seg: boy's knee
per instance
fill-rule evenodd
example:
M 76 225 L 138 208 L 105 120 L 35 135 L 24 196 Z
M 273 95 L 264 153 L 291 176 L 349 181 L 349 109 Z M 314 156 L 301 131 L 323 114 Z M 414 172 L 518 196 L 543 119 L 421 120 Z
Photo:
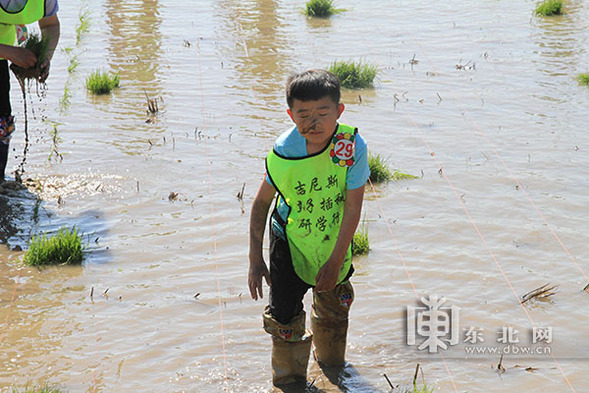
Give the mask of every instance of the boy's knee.
M 354 299 L 354 292 L 352 284 L 348 281 L 336 286 L 333 291 L 325 292 L 313 291 L 313 307 L 312 318 L 324 321 L 340 321 L 348 319 L 349 311 Z
M 273 336 L 288 342 L 295 342 L 302 341 L 306 335 L 305 322 L 306 313 L 303 309 L 296 315 L 290 319 L 287 323 L 283 323 L 274 317 L 270 310 L 270 306 L 267 306 L 263 315 L 264 330 Z

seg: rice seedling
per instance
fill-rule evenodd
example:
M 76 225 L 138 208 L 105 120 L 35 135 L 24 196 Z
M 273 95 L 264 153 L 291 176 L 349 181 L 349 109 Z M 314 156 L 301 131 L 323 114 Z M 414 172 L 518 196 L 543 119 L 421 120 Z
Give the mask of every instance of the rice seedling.
M 326 18 L 334 14 L 341 12 L 342 10 L 334 8 L 334 0 L 310 0 L 306 2 L 305 13 L 307 16 L 314 17 Z
M 365 88 L 371 86 L 378 73 L 378 69 L 375 65 L 367 63 L 350 61 L 336 61 L 330 65 L 328 71 L 336 75 L 340 80 L 341 87 L 356 89 L 357 88 Z
M 544 1 L 536 5 L 535 14 L 541 16 L 549 16 L 558 15 L 562 14 L 562 0 L 544 0 Z
M 71 97 L 72 95 L 69 89 L 69 84 L 67 81 L 64 87 L 64 92 L 59 102 L 60 104 L 60 110 L 62 114 L 66 111 L 69 107 L 71 103 Z
M 384 376 L 389 385 L 394 392 L 411 393 L 433 393 L 434 389 L 427 386 L 423 373 L 423 369 L 422 369 L 420 364 L 418 362 L 415 372 L 413 380 L 412 387 L 402 386 L 396 385 L 395 387 L 386 374 Z M 422 386 L 418 388 L 417 379 L 420 371 L 421 371 L 422 381 Z
M 64 393 L 64 391 L 56 387 L 46 385 L 42 387 L 30 387 L 24 388 L 26 389 L 22 391 L 18 389 L 14 388 L 12 388 L 12 393 Z
M 352 244 L 352 256 L 360 255 L 364 255 L 368 254 L 369 250 L 369 243 L 368 232 L 367 228 L 364 226 L 357 230 L 353 237 Z
M 52 128 L 53 128 L 50 134 L 52 145 L 51 151 L 48 158 L 49 163 L 53 159 L 60 162 L 63 160 L 63 156 L 59 151 L 59 146 L 62 141 L 61 137 L 59 136 L 59 132 L 57 126 L 62 124 L 54 122 L 51 122 Z
M 24 262 L 26 265 L 33 266 L 64 264 L 78 264 L 82 262 L 84 245 L 83 247 L 81 236 L 76 228 L 71 229 L 61 228 L 55 236 L 50 237 L 45 233 L 41 235 L 35 235 L 31 240 L 29 248 L 24 257 Z
M 576 79 L 579 85 L 585 86 L 589 86 L 589 73 L 582 73 L 578 75 L 577 75 Z
M 19 80 L 32 79 L 39 79 L 42 72 L 41 66 L 47 57 L 48 47 L 49 42 L 47 38 L 43 37 L 36 33 L 29 33 L 27 40 L 23 43 L 22 47 L 31 50 L 35 55 L 37 59 L 36 66 L 26 69 L 13 64 L 9 66 Z
M 77 55 L 73 55 L 75 56 L 70 57 L 67 70 L 68 70 L 68 73 L 74 73 L 77 68 L 79 64 L 79 59 L 78 61 Z
M 522 304 L 532 299 L 547 300 L 557 292 L 558 286 L 554 285 L 550 287 L 550 284 L 546 284 L 529 292 L 523 295 L 521 300 Z
M 93 94 L 97 95 L 110 94 L 113 89 L 119 87 L 120 81 L 118 73 L 113 75 L 102 71 L 98 70 L 89 75 L 86 81 L 86 88 Z
M 380 154 L 374 155 L 369 152 L 368 160 L 370 172 L 370 181 L 373 183 L 379 183 L 386 182 L 392 179 L 392 173 L 390 169 L 387 164 L 386 159 L 382 158 Z
M 81 9 L 79 13 L 79 22 L 76 28 L 76 45 L 79 45 L 79 43 L 84 34 L 88 32 L 89 30 L 89 19 L 90 11 L 87 9 Z
M 395 170 L 395 171 L 392 175 L 391 180 L 394 181 L 408 180 L 412 179 L 416 179 L 419 177 L 414 175 L 404 173 L 397 170 Z

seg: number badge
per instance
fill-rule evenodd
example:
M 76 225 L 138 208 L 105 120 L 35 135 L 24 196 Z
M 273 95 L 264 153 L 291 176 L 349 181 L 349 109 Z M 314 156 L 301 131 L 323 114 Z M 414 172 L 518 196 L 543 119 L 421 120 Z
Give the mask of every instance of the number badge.
M 355 144 L 355 135 L 348 133 L 338 133 L 332 139 L 330 155 L 334 163 L 342 167 L 348 167 L 352 166 L 354 162 Z

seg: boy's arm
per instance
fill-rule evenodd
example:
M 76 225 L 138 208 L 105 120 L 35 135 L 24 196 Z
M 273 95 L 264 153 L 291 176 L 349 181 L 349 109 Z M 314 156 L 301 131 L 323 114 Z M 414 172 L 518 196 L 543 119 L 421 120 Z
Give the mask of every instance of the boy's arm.
M 59 41 L 60 33 L 60 23 L 57 15 L 53 15 L 48 17 L 42 18 L 38 23 L 42 33 L 43 38 L 49 39 L 47 57 L 40 67 L 42 71 L 40 78 L 40 83 L 44 82 L 47 78 L 49 74 L 50 62 L 52 58 L 56 48 Z
M 263 253 L 262 249 L 264 234 L 268 212 L 273 200 L 276 190 L 264 179 L 263 179 L 253 203 L 250 218 L 250 234 L 249 257 L 249 262 L 248 285 L 252 299 L 257 300 L 258 296 L 263 299 L 262 277 L 264 277 L 268 285 L 271 286 L 270 275 L 266 264 L 263 258 Z
M 336 287 L 340 269 L 344 261 L 349 246 L 351 242 L 360 219 L 364 190 L 364 186 L 351 190 L 347 190 L 343 217 L 338 238 L 334 249 L 329 259 L 320 269 L 316 277 L 316 290 L 320 292 L 329 291 Z

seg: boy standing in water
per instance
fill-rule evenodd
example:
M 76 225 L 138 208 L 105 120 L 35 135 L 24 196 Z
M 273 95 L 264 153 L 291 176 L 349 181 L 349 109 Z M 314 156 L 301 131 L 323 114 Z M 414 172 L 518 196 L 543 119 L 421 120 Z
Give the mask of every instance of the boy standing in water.
M 272 337 L 272 365 L 274 386 L 305 382 L 310 349 L 313 341 L 315 355 L 321 366 L 344 366 L 349 309 L 355 295 L 349 279 L 353 273 L 350 245 L 360 218 L 365 184 L 369 176 L 366 144 L 355 128 L 337 122 L 345 107 L 340 101 L 340 83 L 336 76 L 324 70 L 309 70 L 289 77 L 286 92 L 288 106 L 287 113 L 296 125 L 281 135 L 266 159 L 266 177 L 262 182 L 253 203 L 250 222 L 249 274 L 248 283 L 252 298 L 256 300 L 263 297 L 262 276 L 270 287 L 270 301 L 263 315 L 264 328 Z M 270 233 L 270 268 L 269 271 L 261 253 L 267 215 L 276 191 L 278 196 L 271 218 Z M 312 334 L 305 330 L 305 315 L 302 299 L 309 288 L 313 288 L 313 302 L 311 320 Z
M 37 58 L 32 51 L 14 45 L 17 37 L 17 30 L 22 32 L 22 25 L 30 24 L 37 21 L 43 37 L 48 39 L 48 49 L 47 58 L 41 66 L 42 72 L 39 80 L 42 84 L 49 75 L 50 62 L 58 42 L 60 33 L 60 24 L 57 16 L 58 6 L 57 0 L 0 0 L 0 184 L 4 181 L 5 170 L 7 163 L 10 140 L 15 127 L 10 102 L 10 86 L 8 60 L 14 64 L 26 69 L 36 66 Z

